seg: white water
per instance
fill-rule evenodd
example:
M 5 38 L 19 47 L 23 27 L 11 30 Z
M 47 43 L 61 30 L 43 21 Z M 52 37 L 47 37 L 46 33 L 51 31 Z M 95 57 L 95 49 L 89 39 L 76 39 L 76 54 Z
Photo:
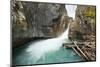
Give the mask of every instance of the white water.
M 65 41 L 66 40 L 67 42 L 68 38 L 68 33 L 70 24 L 69 22 L 67 30 L 63 33 L 61 34 L 62 35 L 56 38 L 53 38 L 39 41 L 34 43 L 31 43 L 31 46 L 28 47 L 26 51 L 30 53 L 35 59 L 35 63 L 36 62 L 41 58 L 46 56 L 45 55 L 46 53 L 53 52 L 59 50 L 62 46 L 62 45 Z M 69 9 L 71 9 L 70 7 Z M 67 8 L 67 10 L 68 10 L 68 9 Z M 74 11 L 75 11 L 75 10 L 74 9 Z M 68 13 L 69 15 L 69 12 Z
M 68 39 L 68 35 L 69 27 L 70 24 L 68 24 L 68 27 L 66 31 L 60 36 L 56 38 L 46 39 L 48 40 L 42 40 L 31 44 L 34 44 L 30 46 L 29 46 L 27 50 L 28 53 L 29 51 L 34 58 L 35 56 L 36 61 L 37 61 L 42 57 L 44 57 L 46 53 L 51 52 L 53 52 L 59 50 L 62 45 L 64 42 L 64 41 Z

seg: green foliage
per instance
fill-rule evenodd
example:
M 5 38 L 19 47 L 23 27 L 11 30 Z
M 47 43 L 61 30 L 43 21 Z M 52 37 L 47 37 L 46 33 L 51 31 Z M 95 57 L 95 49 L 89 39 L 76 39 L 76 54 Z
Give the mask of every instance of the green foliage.
M 95 9 L 94 7 L 89 7 L 85 10 L 84 15 L 84 16 L 89 17 L 95 17 L 96 14 Z
M 95 7 L 91 6 L 87 7 L 83 14 L 83 17 L 84 15 L 86 22 L 87 20 L 87 24 L 91 27 L 92 32 L 93 31 L 95 30 L 96 21 L 95 23 L 96 17 L 95 19 L 96 15 L 96 12 Z

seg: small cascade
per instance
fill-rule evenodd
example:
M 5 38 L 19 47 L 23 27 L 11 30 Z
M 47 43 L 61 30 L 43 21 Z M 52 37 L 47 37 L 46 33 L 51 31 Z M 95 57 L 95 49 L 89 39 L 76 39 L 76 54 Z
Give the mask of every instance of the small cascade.
M 28 47 L 27 52 L 30 52 L 31 53 L 34 58 L 35 56 L 36 61 L 38 61 L 41 57 L 45 55 L 46 53 L 55 51 L 59 50 L 63 43 L 64 43 L 65 39 L 68 39 L 68 35 L 69 27 L 70 24 L 68 24 L 68 28 L 67 29 L 60 37 L 48 39 L 47 40 L 43 40 L 33 43 L 32 44 L 32 45 Z
M 57 38 L 61 39 L 68 39 L 68 35 L 70 23 L 69 22 L 67 29 L 64 33 L 60 34 L 62 35 Z

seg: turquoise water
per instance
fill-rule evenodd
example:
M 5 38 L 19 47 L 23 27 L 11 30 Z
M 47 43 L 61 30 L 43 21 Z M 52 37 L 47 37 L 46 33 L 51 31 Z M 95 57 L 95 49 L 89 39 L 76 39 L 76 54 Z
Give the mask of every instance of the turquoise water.
M 33 54 L 31 54 L 25 50 L 30 46 L 32 46 L 30 45 L 28 46 L 26 46 L 18 48 L 13 50 L 13 54 L 11 55 L 13 55 L 12 62 L 13 64 L 20 65 L 36 64 L 42 64 L 53 63 L 57 63 L 70 62 L 74 62 L 85 61 L 80 57 L 71 49 L 66 49 L 62 47 L 58 50 L 53 52 L 49 52 L 44 55 L 36 62 L 35 63 L 35 58 L 31 55 Z
M 81 57 L 76 54 L 73 49 L 66 49 L 62 46 L 64 42 L 69 42 L 68 36 L 69 26 L 71 24 L 68 24 L 68 27 L 66 31 L 62 33 L 59 37 L 42 40 L 39 40 L 31 42 L 30 43 L 23 46 L 19 48 L 17 48 L 13 50 L 13 54 L 12 54 L 13 56 L 12 61 L 13 59 L 12 63 L 16 65 L 23 65 L 38 64 L 43 64 L 56 63 L 71 62 L 75 62 L 84 61 Z

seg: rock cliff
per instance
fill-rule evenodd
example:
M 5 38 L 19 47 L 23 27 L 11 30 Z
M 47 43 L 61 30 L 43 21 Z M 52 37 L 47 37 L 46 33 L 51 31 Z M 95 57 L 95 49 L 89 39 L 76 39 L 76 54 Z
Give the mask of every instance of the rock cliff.
M 96 18 L 96 11 L 95 6 L 87 5 L 78 5 L 76 11 L 75 20 L 71 23 L 70 30 L 70 36 L 72 39 L 76 39 L 83 40 L 87 38 L 84 38 L 84 35 L 88 35 L 93 34 L 95 35 L 96 26 L 95 28 L 96 24 L 96 20 L 95 22 Z
M 69 22 L 69 17 L 67 16 L 67 12 L 65 8 L 65 5 L 63 4 L 59 4 L 47 3 L 31 2 L 17 1 L 13 1 L 11 5 L 12 5 L 12 34 L 13 44 L 19 44 L 19 42 L 23 44 L 27 42 L 28 41 L 37 37 L 45 37 L 43 38 L 47 37 L 45 38 L 52 37 L 56 37 L 58 36 L 67 29 L 67 25 Z

